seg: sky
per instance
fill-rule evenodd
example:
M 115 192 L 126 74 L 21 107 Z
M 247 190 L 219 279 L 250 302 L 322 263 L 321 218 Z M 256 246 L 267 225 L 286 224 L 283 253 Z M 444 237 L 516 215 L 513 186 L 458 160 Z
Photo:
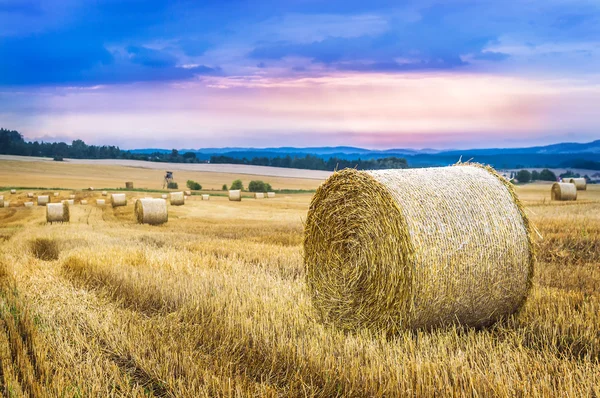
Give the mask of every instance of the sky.
M 114 144 L 126 149 L 155 147 L 168 148 L 318 146 L 352 145 L 367 148 L 466 148 L 530 146 L 564 142 L 586 142 L 600 138 L 600 0 L 435 0 L 411 1 L 350 0 L 182 1 L 142 0 L 117 1 L 43 0 L 0 0 L 0 127 L 19 130 L 27 139 L 49 141 L 82 139 L 88 144 Z

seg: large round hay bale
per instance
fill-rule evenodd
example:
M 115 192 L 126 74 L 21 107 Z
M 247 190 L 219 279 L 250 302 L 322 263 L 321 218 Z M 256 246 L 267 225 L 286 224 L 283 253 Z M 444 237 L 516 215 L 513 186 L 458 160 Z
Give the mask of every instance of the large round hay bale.
M 11 189 L 10 192 L 12 194 L 16 194 L 16 190 L 15 189 Z
M 23 203 L 26 208 L 32 208 L 34 204 L 33 202 L 25 202 Z
M 254 198 L 257 199 L 264 199 L 265 197 L 264 193 L 260 192 L 256 192 L 254 195 Z
M 103 196 L 107 196 L 107 191 L 102 191 L 101 194 Z
M 41 195 L 37 197 L 37 205 L 39 206 L 43 206 L 47 205 L 50 201 L 49 200 L 49 196 L 47 195 Z
M 97 199 L 96 201 L 96 205 L 100 206 L 104 206 L 105 204 L 105 199 Z
M 112 195 L 111 193 L 111 199 L 112 207 L 126 206 L 127 204 L 127 199 L 125 194 L 123 193 L 117 194 L 113 193 Z
M 229 190 L 229 201 L 241 201 L 241 190 Z
M 185 204 L 184 193 L 182 192 L 171 192 L 170 195 L 170 204 L 176 206 L 184 205 Z
M 574 183 L 559 183 L 557 182 L 552 185 L 551 190 L 551 199 L 560 201 L 577 200 L 577 189 Z
M 393 334 L 406 329 L 424 329 L 455 323 L 477 327 L 486 326 L 518 310 L 524 303 L 532 284 L 534 257 L 528 220 L 510 184 L 492 169 L 471 164 L 448 167 L 405 170 L 385 170 L 365 172 L 348 169 L 334 173 L 316 192 L 311 202 L 305 226 L 304 253 L 307 285 L 315 307 L 325 322 L 334 324 L 346 330 L 365 328 Z
M 47 222 L 51 223 L 56 222 L 69 222 L 70 218 L 69 205 L 66 203 L 49 203 L 46 207 L 46 216 Z
M 586 190 L 587 188 L 587 182 L 585 178 L 567 178 L 566 180 L 567 183 L 571 183 L 575 185 L 577 190 Z
M 267 198 L 274 198 L 275 196 L 275 192 L 267 192 Z
M 168 213 L 166 200 L 150 198 L 151 199 L 140 199 L 136 202 L 134 211 L 137 222 L 139 223 L 155 225 L 164 223 L 168 221 Z
M 205 201 L 203 200 L 208 200 L 210 199 L 210 195 L 208 194 L 202 194 L 202 200 Z
M 133 186 L 133 182 L 126 182 L 125 185 L 126 185 L 126 189 L 133 189 L 134 185 Z
M 33 198 L 34 196 L 35 195 L 31 192 L 27 193 L 27 195 L 28 198 Z

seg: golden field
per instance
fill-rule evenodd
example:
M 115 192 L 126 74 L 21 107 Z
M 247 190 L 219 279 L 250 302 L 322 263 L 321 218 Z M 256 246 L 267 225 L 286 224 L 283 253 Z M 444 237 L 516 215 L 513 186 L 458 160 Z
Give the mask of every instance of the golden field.
M 169 206 L 169 223 L 157 227 L 134 223 L 132 198 L 149 196 L 142 192 L 128 192 L 129 205 L 115 209 L 91 204 L 101 193 L 76 191 L 76 202 L 87 196 L 90 204 L 71 206 L 71 223 L 46 225 L 44 208 L 0 207 L 0 372 L 5 396 L 48 397 L 160 396 L 165 397 L 263 396 L 380 397 L 413 396 L 568 396 L 600 397 L 600 186 L 588 186 L 588 191 L 579 191 L 577 202 L 550 202 L 550 184 L 530 184 L 516 188 L 536 228 L 537 264 L 534 288 L 523 312 L 485 330 L 450 327 L 429 332 L 408 332 L 389 338 L 364 331 L 349 334 L 321 324 L 316 318 L 305 287 L 302 254 L 303 224 L 311 194 L 277 195 L 275 199 L 229 201 L 223 196 L 204 201 L 193 195 L 183 207 Z M 39 169 L 35 166 L 16 175 L 2 167 L 0 185 L 55 187 L 121 187 L 126 179 L 140 186 L 162 183 L 160 172 L 116 166 L 81 166 L 80 170 Z M 219 188 L 238 176 L 217 173 L 186 176 L 183 171 L 175 176 L 181 182 L 190 177 L 208 188 Z M 321 181 L 256 176 L 279 189 L 314 189 Z M 0 194 L 16 203 L 25 201 L 26 189 L 12 196 L 7 190 Z M 72 191 L 61 191 L 61 198 L 66 198 Z M 243 176 L 245 184 L 254 177 Z

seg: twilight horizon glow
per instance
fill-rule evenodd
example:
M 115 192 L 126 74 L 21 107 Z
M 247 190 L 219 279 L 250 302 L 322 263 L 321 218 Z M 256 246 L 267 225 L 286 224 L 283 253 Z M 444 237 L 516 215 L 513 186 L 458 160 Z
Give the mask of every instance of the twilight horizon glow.
M 145 147 L 186 148 L 237 146 L 251 147 L 345 145 L 373 148 L 461 148 L 526 146 L 568 141 L 585 142 L 600 137 L 600 3 L 593 1 L 533 0 L 529 2 L 455 1 L 351 1 L 229 2 L 107 1 L 85 4 L 75 1 L 9 1 L 0 3 L 0 127 L 19 130 L 27 138 L 48 141 L 82 139 L 88 143 L 118 145 L 125 149 Z

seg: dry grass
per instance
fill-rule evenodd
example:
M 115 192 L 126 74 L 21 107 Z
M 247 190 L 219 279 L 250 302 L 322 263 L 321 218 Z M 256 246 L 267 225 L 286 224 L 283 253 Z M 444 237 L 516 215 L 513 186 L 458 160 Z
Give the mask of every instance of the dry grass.
M 0 371 L 4 395 L 21 397 L 72 396 L 165 396 L 200 397 L 229 396 L 541 396 L 600 396 L 600 187 L 590 186 L 579 193 L 578 202 L 550 202 L 550 184 L 516 187 L 526 211 L 543 240 L 535 233 L 539 257 L 531 297 L 519 315 L 487 329 L 477 330 L 452 326 L 430 332 L 405 332 L 389 338 L 362 331 L 348 335 L 318 322 L 305 285 L 301 241 L 310 195 L 278 195 L 277 200 L 229 202 L 227 197 L 212 197 L 209 202 L 193 195 L 185 206 L 170 208 L 168 223 L 154 227 L 135 223 L 132 199 L 123 207 L 72 206 L 70 224 L 45 225 L 45 209 L 0 208 Z M 51 239 L 61 249 L 57 260 L 43 261 L 31 255 L 30 241 L 38 238 Z

